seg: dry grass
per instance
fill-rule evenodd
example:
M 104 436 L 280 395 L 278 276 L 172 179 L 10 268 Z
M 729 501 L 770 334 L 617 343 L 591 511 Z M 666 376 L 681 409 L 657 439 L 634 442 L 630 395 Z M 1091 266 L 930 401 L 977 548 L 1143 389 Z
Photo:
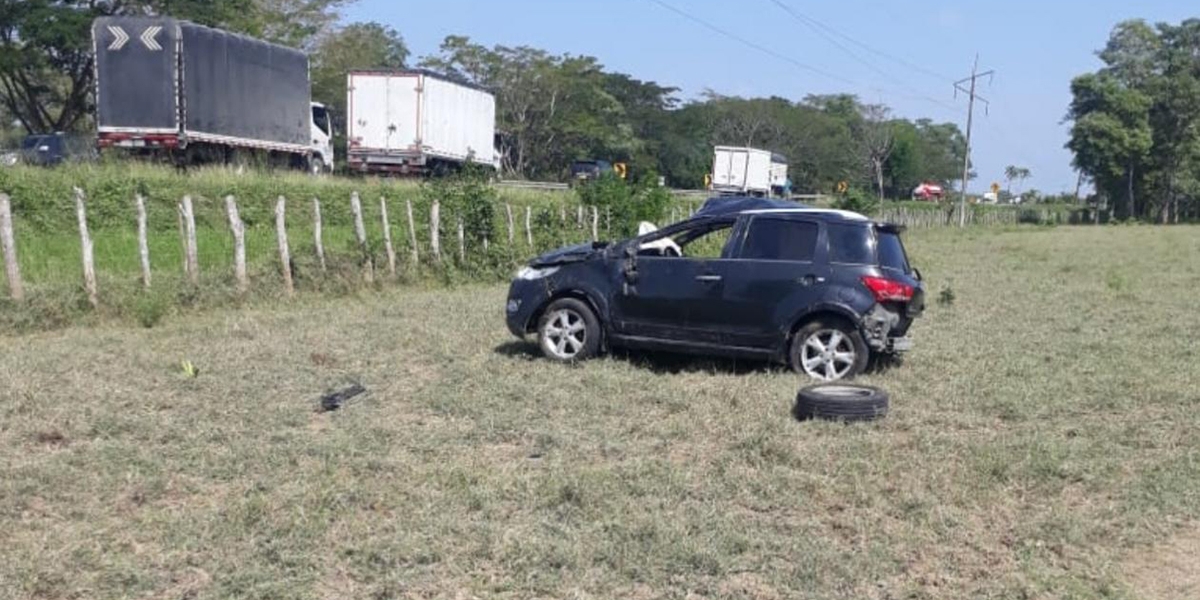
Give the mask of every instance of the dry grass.
M 934 306 L 915 330 L 919 346 L 901 368 L 867 378 L 892 392 L 894 412 L 881 423 L 863 426 L 792 422 L 788 415 L 796 377 L 764 365 L 636 355 L 603 359 L 572 368 L 551 365 L 508 337 L 502 322 L 503 288 L 401 291 L 173 318 L 151 331 L 112 324 L 0 339 L 0 597 L 12 598 L 1043 598 L 1136 598 L 1153 592 L 1135 587 L 1155 580 L 1153 561 L 1132 575 L 1128 557 L 1147 555 L 1200 518 L 1200 369 L 1195 369 L 1200 318 L 1192 292 L 1200 278 L 1200 230 L 1180 227 L 914 232 L 909 243 L 934 292 L 950 286 L 955 302 Z M 335 413 L 314 413 L 319 392 L 355 379 L 371 390 Z M 201 369 L 194 379 L 179 372 L 185 358 Z

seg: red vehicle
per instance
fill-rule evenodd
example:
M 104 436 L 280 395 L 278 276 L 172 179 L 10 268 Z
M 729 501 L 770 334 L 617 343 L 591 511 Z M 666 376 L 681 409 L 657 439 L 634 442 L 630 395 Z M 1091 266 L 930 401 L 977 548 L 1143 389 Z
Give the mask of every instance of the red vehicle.
M 914 189 L 912 193 L 913 200 L 934 201 L 941 201 L 945 196 L 945 189 L 940 185 L 933 182 L 923 182 Z

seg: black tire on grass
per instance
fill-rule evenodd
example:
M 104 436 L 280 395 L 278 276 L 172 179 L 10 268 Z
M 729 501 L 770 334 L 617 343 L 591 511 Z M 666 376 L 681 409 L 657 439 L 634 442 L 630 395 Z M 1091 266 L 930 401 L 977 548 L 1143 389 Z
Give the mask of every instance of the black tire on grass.
M 850 422 L 875 420 L 886 415 L 889 409 L 889 396 L 884 390 L 869 386 L 836 383 L 818 385 L 802 388 L 798 393 L 793 415 L 800 420 L 823 419 Z

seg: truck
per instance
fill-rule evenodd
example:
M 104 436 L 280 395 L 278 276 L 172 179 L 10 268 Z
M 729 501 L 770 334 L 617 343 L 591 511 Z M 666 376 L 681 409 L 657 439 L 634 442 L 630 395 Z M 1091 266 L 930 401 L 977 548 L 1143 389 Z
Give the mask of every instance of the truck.
M 427 70 L 354 70 L 347 75 L 347 159 L 350 170 L 364 173 L 399 174 L 445 174 L 471 164 L 497 169 L 499 162 L 495 146 L 495 98 L 491 93 L 479 87 L 456 81 Z
M 318 174 L 333 169 L 332 129 L 329 111 L 324 105 L 312 102 L 308 55 L 298 50 L 168 17 L 99 17 L 92 24 L 92 38 L 95 61 L 95 99 L 98 149 L 118 148 L 141 154 L 166 154 L 180 164 L 229 163 L 263 159 L 267 164 L 309 169 Z
M 912 199 L 923 201 L 941 201 L 945 196 L 945 191 L 942 185 L 938 183 L 930 181 L 924 181 L 912 190 Z
M 785 195 L 789 187 L 787 158 L 766 150 L 745 147 L 715 146 L 711 184 L 712 191 L 725 195 L 771 196 Z

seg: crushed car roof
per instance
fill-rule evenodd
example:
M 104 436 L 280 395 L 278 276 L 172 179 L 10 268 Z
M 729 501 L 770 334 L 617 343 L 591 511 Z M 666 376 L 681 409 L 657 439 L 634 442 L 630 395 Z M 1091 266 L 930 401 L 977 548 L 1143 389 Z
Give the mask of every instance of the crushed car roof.
M 848 220 L 861 221 L 869 221 L 867 217 L 858 213 L 843 210 L 815 208 L 798 202 L 774 199 L 750 197 L 715 197 L 707 200 L 703 206 L 694 214 L 692 218 L 723 216 L 745 213 L 756 214 L 782 213 L 822 215 L 838 217 Z
M 752 197 L 733 196 L 729 197 L 717 197 L 709 198 L 694 216 L 717 216 L 740 213 L 753 210 L 776 209 L 801 209 L 810 207 L 801 203 L 792 201 Z

